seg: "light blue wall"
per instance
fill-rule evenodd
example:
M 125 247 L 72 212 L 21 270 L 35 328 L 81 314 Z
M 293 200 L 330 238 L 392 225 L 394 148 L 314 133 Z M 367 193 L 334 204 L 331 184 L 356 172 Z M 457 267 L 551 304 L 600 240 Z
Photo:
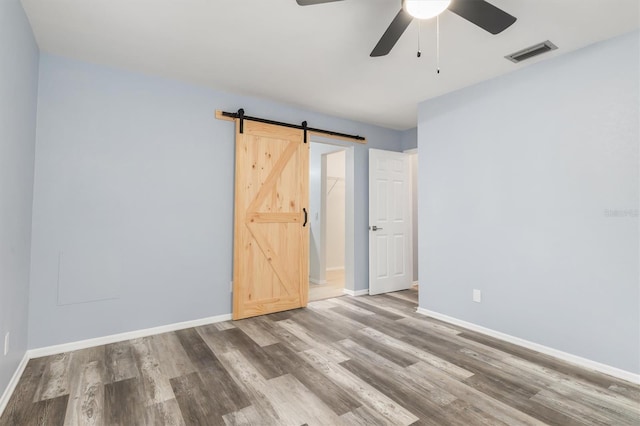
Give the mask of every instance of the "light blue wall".
M 419 110 L 420 307 L 438 312 L 635 373 L 640 373 L 640 312 L 638 225 L 639 191 L 639 33 L 635 32 L 421 104 Z M 473 288 L 482 290 L 482 303 L 472 303 Z
M 265 100 L 244 97 L 43 54 L 40 61 L 40 83 L 33 227 L 33 242 L 29 347 L 34 348 L 217 315 L 231 313 L 231 299 L 234 156 L 234 125 L 214 118 L 215 109 L 235 111 L 242 106 L 247 114 L 293 123 L 307 120 L 310 126 L 366 136 L 369 144 L 355 146 L 356 218 L 356 289 L 368 287 L 368 254 L 367 205 L 368 148 L 400 150 L 400 132 L 317 114 Z
M 34 160 L 36 121 L 36 104 L 38 76 L 38 50 L 29 25 L 19 0 L 0 0 L 0 394 L 2 394 L 15 371 L 27 348 L 28 297 Z M 10 353 L 3 357 L 4 336 L 10 331 Z
M 401 141 L 402 151 L 406 150 L 413 149 L 417 148 L 418 138 L 417 131 L 417 127 L 408 129 L 401 133 Z

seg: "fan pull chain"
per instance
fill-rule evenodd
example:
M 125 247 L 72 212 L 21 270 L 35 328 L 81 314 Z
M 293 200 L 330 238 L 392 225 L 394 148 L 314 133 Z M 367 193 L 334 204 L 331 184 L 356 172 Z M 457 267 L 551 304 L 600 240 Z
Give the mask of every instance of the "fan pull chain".
M 441 73 L 440 72 L 440 65 L 439 67 L 440 61 L 440 33 L 439 16 L 437 16 L 436 19 L 436 62 L 437 74 Z
M 422 21 L 418 20 L 418 24 L 419 28 L 418 31 L 418 44 L 417 57 L 420 58 L 421 56 L 420 40 L 421 28 L 421 22 Z

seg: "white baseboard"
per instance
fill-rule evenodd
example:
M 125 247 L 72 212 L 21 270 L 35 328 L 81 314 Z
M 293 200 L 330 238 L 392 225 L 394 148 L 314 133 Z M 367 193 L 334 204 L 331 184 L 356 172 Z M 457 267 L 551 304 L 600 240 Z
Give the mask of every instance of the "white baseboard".
M 325 280 L 321 280 L 313 278 L 309 278 L 309 282 L 312 284 L 317 285 L 323 285 L 327 284 L 327 281 Z
M 360 296 L 369 294 L 369 290 L 368 289 L 352 291 L 354 290 L 345 289 L 342 291 L 346 294 L 352 296 Z
M 14 391 L 26 367 L 29 360 L 29 357 L 26 351 L 23 357 L 17 368 L 9 382 L 0 399 L 0 417 L 1 417 L 8 403 L 10 398 Z
M 443 314 L 418 307 L 416 312 L 418 313 L 474 331 L 517 345 L 548 355 L 584 368 L 596 371 L 602 373 L 640 385 L 640 375 L 605 364 L 601 363 L 575 355 L 507 334 Z
M 166 325 L 157 327 L 127 332 L 90 339 L 28 350 L 27 353 L 29 359 L 58 354 L 71 351 L 113 343 L 143 337 L 189 328 L 231 320 L 232 318 L 231 314 L 225 314 L 216 316 Z
M 0 399 L 0 416 L 1 416 L 25 368 L 30 359 L 53 355 L 76 350 L 143 337 L 189 328 L 231 320 L 232 318 L 230 313 L 221 315 L 149 328 L 95 338 L 79 341 L 45 347 L 27 350 L 23 358 L 11 379 Z

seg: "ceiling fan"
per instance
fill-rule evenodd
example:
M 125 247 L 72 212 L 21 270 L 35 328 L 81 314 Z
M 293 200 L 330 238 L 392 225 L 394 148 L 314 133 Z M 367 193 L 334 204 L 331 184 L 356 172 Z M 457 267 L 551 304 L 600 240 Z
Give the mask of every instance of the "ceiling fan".
M 370 54 L 371 57 L 383 56 L 388 54 L 414 18 L 419 19 L 427 19 L 435 17 L 447 9 L 485 30 L 493 34 L 498 34 L 513 24 L 518 19 L 484 0 L 402 0 L 402 7 Z M 333 2 L 343 0 L 296 0 L 299 6 L 305 6 Z

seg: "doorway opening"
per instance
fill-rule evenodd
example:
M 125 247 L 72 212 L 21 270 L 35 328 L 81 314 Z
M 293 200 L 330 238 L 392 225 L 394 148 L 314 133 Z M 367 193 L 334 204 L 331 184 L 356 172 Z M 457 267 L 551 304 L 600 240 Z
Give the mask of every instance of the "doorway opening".
M 413 265 L 412 278 L 413 284 L 412 288 L 417 291 L 419 289 L 418 268 L 418 263 L 419 259 L 418 252 L 418 202 L 417 198 L 418 184 L 418 180 L 417 176 L 418 172 L 418 151 L 417 148 L 403 151 L 410 155 L 411 183 L 411 203 L 412 243 L 412 251 Z
M 310 208 L 309 293 L 309 301 L 338 297 L 349 292 L 353 285 L 353 254 L 349 255 L 354 246 L 352 225 L 353 207 L 349 193 L 353 191 L 353 148 L 311 141 L 309 164 Z

